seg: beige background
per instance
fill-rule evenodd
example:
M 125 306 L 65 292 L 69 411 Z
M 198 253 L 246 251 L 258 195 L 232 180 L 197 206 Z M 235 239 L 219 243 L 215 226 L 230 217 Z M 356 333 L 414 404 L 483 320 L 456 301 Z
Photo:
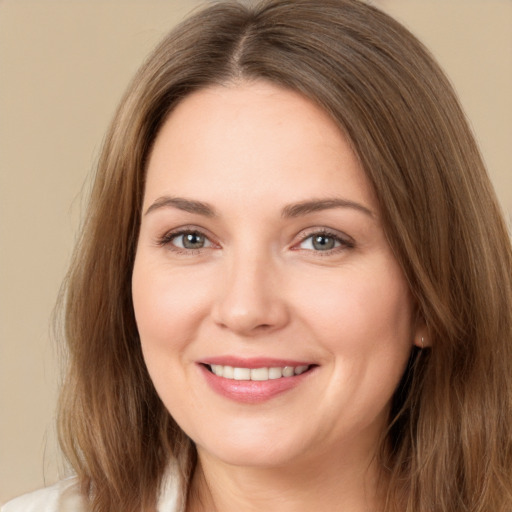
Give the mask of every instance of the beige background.
M 198 3 L 190 0 L 0 0 L 0 502 L 55 480 L 60 465 L 55 444 L 53 421 L 58 377 L 57 352 L 49 333 L 49 320 L 75 237 L 81 206 L 80 193 L 97 157 L 104 131 L 126 84 L 146 54 L 169 28 Z M 512 1 L 505 0 L 374 0 L 374 4 L 383 7 L 403 22 L 430 47 L 450 76 L 472 123 L 509 222 L 512 217 L 512 172 L 511 168 L 512 108 Z

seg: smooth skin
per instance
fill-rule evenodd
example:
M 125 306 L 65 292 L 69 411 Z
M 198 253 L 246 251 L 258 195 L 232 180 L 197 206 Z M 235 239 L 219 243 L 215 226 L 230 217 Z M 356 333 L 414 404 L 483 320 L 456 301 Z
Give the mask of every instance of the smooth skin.
M 414 343 L 419 343 L 422 333 L 408 287 L 383 232 L 378 205 L 368 181 L 346 139 L 331 118 L 310 100 L 295 92 L 259 80 L 206 88 L 187 96 L 170 115 L 157 136 L 149 161 L 140 234 L 133 273 L 133 302 L 145 360 L 154 385 L 169 412 L 197 445 L 199 458 L 188 510 L 309 512 L 313 510 L 355 512 L 378 510 L 381 497 L 378 490 L 379 469 L 374 456 L 379 439 L 386 427 L 391 397 L 402 375 Z M 246 404 L 219 394 L 206 381 L 201 360 L 223 357 L 295 359 L 313 365 L 298 385 L 263 402 Z

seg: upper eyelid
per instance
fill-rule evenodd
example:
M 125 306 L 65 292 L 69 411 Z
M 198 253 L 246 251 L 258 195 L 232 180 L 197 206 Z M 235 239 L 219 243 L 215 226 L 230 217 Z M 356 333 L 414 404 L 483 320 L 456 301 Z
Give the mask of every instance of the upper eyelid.
M 160 245 L 164 243 L 170 242 L 174 238 L 189 233 L 196 233 L 200 234 L 209 240 L 213 244 L 217 244 L 214 237 L 206 230 L 197 226 L 189 225 L 191 226 L 183 226 L 169 230 L 165 232 L 161 235 L 157 236 L 157 243 Z
M 318 226 L 313 226 L 302 230 L 294 236 L 294 241 L 289 245 L 292 248 L 303 242 L 312 236 L 320 234 L 333 237 L 339 240 L 342 244 L 349 245 L 355 245 L 355 240 L 347 234 L 336 229 Z M 157 241 L 159 245 L 166 243 L 174 238 L 184 234 L 196 232 L 208 239 L 213 245 L 220 245 L 218 239 L 207 229 L 194 225 L 186 225 L 168 230 L 164 234 L 157 237 Z
M 201 234 L 210 238 L 212 236 L 209 231 L 201 227 L 194 225 L 183 225 L 185 226 L 180 226 L 176 228 L 168 229 L 170 230 L 165 231 L 164 236 L 178 235 L 186 233 L 192 233 L 196 232 Z
M 294 251 L 306 251 L 316 256 L 328 257 L 326 256 L 337 254 L 348 249 L 352 249 L 356 247 L 356 243 L 354 239 L 345 233 L 334 229 L 323 227 L 312 227 L 301 232 L 296 236 L 300 236 L 299 240 L 291 244 L 290 249 Z M 310 238 L 315 235 L 322 235 L 335 238 L 339 242 L 339 246 L 324 250 L 323 251 L 300 247 L 300 245 Z
M 301 231 L 297 236 L 299 237 L 299 242 L 303 241 L 312 236 L 316 234 L 321 234 L 332 237 L 336 238 L 345 243 L 349 243 L 354 244 L 355 240 L 350 236 L 345 233 L 335 229 L 324 227 L 312 227 Z

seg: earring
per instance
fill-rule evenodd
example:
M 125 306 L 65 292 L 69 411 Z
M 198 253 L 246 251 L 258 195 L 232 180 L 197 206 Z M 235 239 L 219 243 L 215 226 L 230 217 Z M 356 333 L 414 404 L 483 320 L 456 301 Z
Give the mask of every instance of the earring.
M 424 343 L 424 337 L 422 335 L 420 342 L 422 351 L 425 348 Z

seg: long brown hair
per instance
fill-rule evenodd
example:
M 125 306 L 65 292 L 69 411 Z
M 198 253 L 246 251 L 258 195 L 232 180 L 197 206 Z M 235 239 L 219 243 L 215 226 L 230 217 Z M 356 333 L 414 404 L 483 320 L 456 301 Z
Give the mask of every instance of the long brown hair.
M 431 348 L 411 354 L 411 362 L 394 397 L 391 416 L 380 456 L 390 482 L 386 511 L 406 512 L 510 512 L 512 505 L 512 263 L 510 241 L 474 138 L 449 82 L 423 46 L 405 28 L 375 8 L 356 0 L 269 0 L 251 7 L 233 2 L 217 3 L 194 15 L 165 38 L 137 74 L 122 101 L 108 133 L 101 156 L 84 226 L 66 285 L 65 334 L 69 351 L 69 369 L 60 399 L 60 442 L 95 512 L 153 510 L 161 478 L 169 460 L 176 459 L 186 484 L 196 463 L 194 447 L 163 406 L 152 385 L 143 361 L 133 312 L 130 283 L 140 219 L 146 161 L 154 138 L 167 115 L 184 96 L 207 85 L 232 83 L 241 80 L 264 79 L 302 93 L 328 112 L 348 138 L 378 196 L 387 238 L 404 273 L 428 331 Z

